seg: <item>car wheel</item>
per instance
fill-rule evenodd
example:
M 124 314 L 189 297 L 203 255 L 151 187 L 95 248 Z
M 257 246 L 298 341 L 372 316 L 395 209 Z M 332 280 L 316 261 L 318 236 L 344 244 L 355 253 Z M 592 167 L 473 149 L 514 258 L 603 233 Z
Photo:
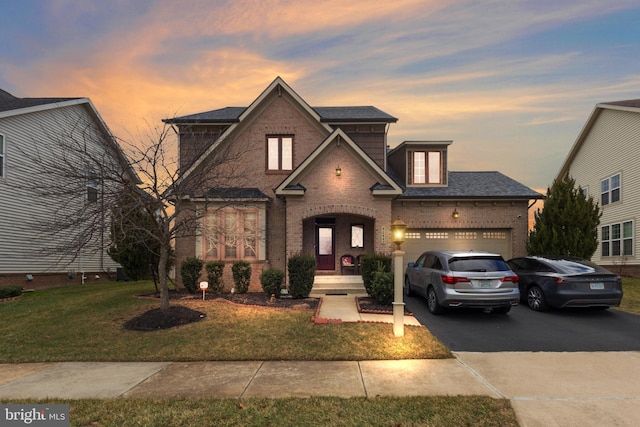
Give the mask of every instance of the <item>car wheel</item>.
M 503 307 L 498 307 L 493 309 L 494 314 L 495 313 L 502 314 L 506 314 L 511 310 L 511 306 L 501 306 Z
M 445 309 L 439 304 L 437 295 L 433 286 L 429 286 L 427 290 L 427 305 L 430 312 L 435 315 L 441 314 Z
M 404 287 L 404 291 L 406 296 L 412 296 L 413 294 L 413 292 L 411 288 L 410 282 L 408 277 L 405 277 Z
M 543 292 L 542 289 L 537 286 L 532 286 L 527 292 L 527 300 L 528 306 L 532 309 L 536 311 L 544 311 L 548 309 L 548 305 Z

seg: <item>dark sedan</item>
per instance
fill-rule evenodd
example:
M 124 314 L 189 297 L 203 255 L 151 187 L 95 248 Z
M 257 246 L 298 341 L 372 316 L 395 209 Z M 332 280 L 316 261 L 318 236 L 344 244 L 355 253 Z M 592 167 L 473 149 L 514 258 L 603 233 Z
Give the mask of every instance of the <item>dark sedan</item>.
M 550 308 L 579 307 L 595 307 L 608 308 L 614 306 L 619 306 L 623 295 L 621 277 L 587 260 L 573 257 L 554 257 L 528 256 L 512 259 L 507 262 L 510 267 L 519 277 L 519 287 L 521 296 L 532 310 L 544 311 Z

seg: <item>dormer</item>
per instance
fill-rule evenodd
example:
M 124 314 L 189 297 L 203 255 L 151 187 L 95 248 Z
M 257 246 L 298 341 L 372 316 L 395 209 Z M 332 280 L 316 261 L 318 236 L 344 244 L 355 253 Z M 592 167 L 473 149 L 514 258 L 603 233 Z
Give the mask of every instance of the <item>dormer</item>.
M 452 144 L 452 141 L 405 141 L 388 153 L 388 161 L 391 168 L 395 171 L 406 187 L 442 187 L 447 186 L 447 177 L 448 173 L 447 162 L 447 154 L 448 146 Z

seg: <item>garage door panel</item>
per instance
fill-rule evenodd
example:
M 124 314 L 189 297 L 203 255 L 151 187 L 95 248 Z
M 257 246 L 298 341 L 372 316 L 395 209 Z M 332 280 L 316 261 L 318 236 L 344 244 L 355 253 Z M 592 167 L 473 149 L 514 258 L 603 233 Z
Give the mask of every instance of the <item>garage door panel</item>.
M 406 262 L 415 261 L 419 255 L 428 250 L 480 250 L 492 252 L 500 254 L 506 259 L 511 258 L 511 230 L 505 229 L 409 229 L 406 235 L 406 241 L 403 246 Z

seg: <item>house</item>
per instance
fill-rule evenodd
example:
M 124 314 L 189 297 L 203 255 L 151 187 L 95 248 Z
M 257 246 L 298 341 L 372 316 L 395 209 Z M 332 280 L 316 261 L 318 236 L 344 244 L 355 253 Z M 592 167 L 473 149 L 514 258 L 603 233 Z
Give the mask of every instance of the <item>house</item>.
M 592 197 L 598 202 L 602 212 L 601 222 L 598 232 L 598 247 L 592 258 L 593 261 L 620 274 L 631 275 L 640 275 L 640 259 L 637 246 L 638 224 L 637 218 L 640 213 L 640 169 L 637 164 L 640 153 L 640 99 L 597 104 L 569 152 L 557 175 L 556 180 L 570 175 L 587 195 Z
M 62 222 L 79 209 L 97 213 L 92 219 L 98 223 L 108 211 L 101 196 L 104 186 L 100 178 L 100 169 L 112 164 L 128 164 L 114 139 L 90 100 L 86 98 L 18 98 L 0 89 L 0 285 L 17 285 L 33 288 L 102 279 L 115 278 L 117 266 L 103 250 L 110 236 L 108 227 L 95 227 L 91 235 L 75 235 L 76 230 L 59 228 Z M 77 180 L 63 184 L 58 174 L 48 174 L 52 167 L 65 168 L 61 158 L 71 162 L 87 176 L 79 176 Z M 93 164 L 78 157 L 100 152 L 100 164 Z M 72 237 L 86 240 L 90 245 L 68 246 L 66 238 Z M 80 152 L 66 151 L 74 144 L 81 144 Z M 131 169 L 126 169 L 133 180 L 138 178 Z
M 215 189 L 201 188 L 188 199 L 207 211 L 198 236 L 185 236 L 176 240 L 176 265 L 189 256 L 198 256 L 206 260 L 250 260 L 254 267 L 252 289 L 260 290 L 257 278 L 263 268 L 271 267 L 285 270 L 289 256 L 302 252 L 316 255 L 318 275 L 354 274 L 354 269 L 343 269 L 342 255 L 350 255 L 354 261 L 360 255 L 376 252 L 390 253 L 394 248 L 390 234 L 390 224 L 399 217 L 408 225 L 405 259 L 415 260 L 420 253 L 431 248 L 485 249 L 501 253 L 505 258 L 525 254 L 529 201 L 543 197 L 538 193 L 498 172 L 458 172 L 449 170 L 448 154 L 452 141 L 407 141 L 389 151 L 387 141 L 388 129 L 398 119 L 372 106 L 312 107 L 280 78 L 276 78 L 248 107 L 229 107 L 163 120 L 177 128 L 179 134 L 182 178 L 187 181 L 206 168 L 216 151 L 235 146 L 251 151 L 240 167 L 245 171 L 241 186 Z

